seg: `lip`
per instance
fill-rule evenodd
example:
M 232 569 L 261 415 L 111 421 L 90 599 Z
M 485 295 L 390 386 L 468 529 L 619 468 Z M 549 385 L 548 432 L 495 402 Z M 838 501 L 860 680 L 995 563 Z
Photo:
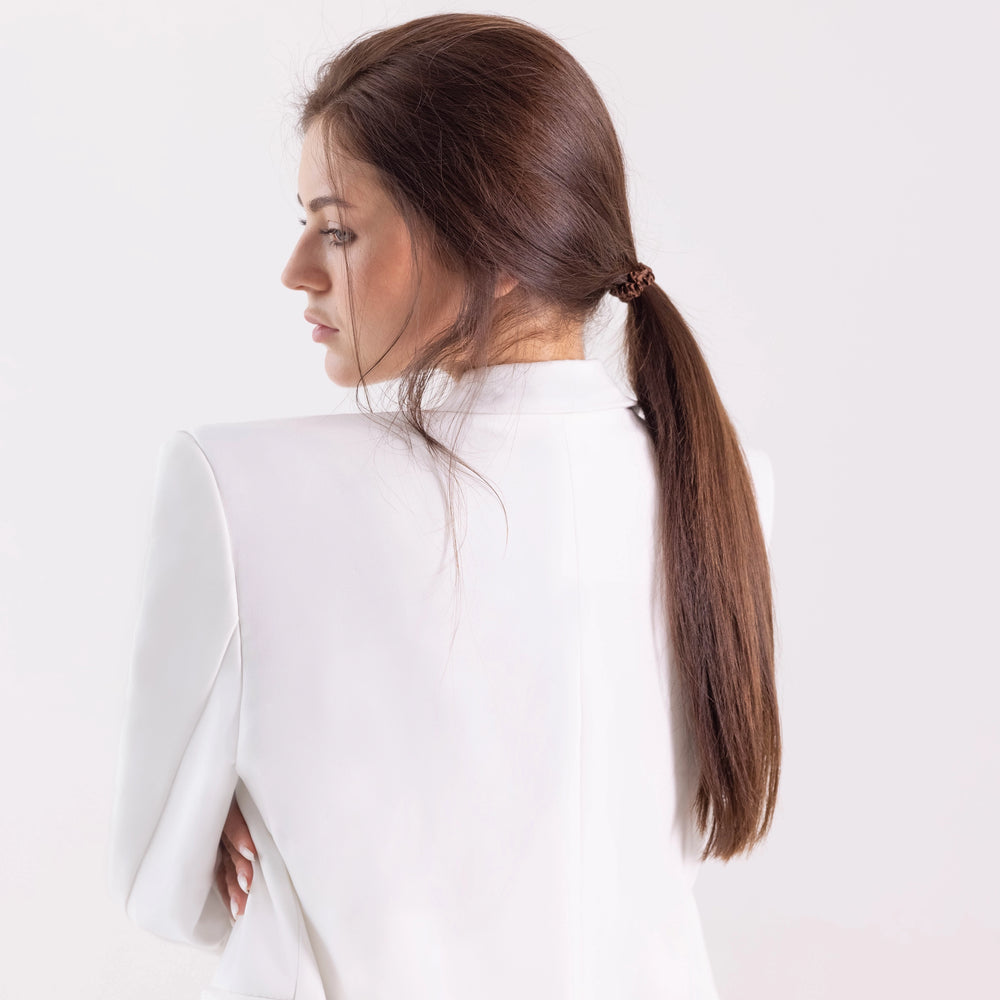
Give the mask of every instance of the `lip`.
M 339 332 L 338 328 L 334 328 L 322 322 L 321 318 L 317 315 L 308 311 L 303 315 L 307 322 L 314 324 L 312 335 L 313 340 L 319 342 Z

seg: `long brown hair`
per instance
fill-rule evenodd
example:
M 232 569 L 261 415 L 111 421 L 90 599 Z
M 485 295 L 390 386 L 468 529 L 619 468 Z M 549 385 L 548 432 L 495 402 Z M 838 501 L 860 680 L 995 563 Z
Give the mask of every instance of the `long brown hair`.
M 335 145 L 377 168 L 384 187 L 404 215 L 417 244 L 463 279 L 464 299 L 454 324 L 423 346 L 402 373 L 399 410 L 436 454 L 466 465 L 424 425 L 422 402 L 432 371 L 444 368 L 455 374 L 488 363 L 504 330 L 525 328 L 523 320 L 542 306 L 576 321 L 591 317 L 611 286 L 624 282 L 637 264 L 622 151 L 606 106 L 588 74 L 556 40 L 525 22 L 507 17 L 451 12 L 429 16 L 363 36 L 325 62 L 299 106 L 299 129 L 320 123 L 329 150 Z M 705 840 L 704 855 L 727 859 L 759 842 L 769 829 L 775 806 L 781 751 L 775 680 L 770 570 L 746 459 L 693 334 L 664 290 L 655 282 L 629 304 L 624 338 L 628 376 L 655 450 L 660 491 L 658 541 L 673 652 L 700 769 L 694 811 Z M 516 279 L 516 295 L 495 296 L 494 289 L 505 275 Z

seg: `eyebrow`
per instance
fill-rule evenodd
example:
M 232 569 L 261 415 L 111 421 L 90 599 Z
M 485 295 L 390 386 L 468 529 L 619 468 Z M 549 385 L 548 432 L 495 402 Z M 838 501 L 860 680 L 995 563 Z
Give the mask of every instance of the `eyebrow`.
M 313 199 L 309 202 L 308 209 L 312 212 L 316 212 L 325 207 L 331 205 L 347 209 L 352 207 L 347 201 L 340 197 L 331 195 L 332 196 L 321 196 Z M 299 204 L 302 205 L 301 197 L 297 193 L 296 197 Z

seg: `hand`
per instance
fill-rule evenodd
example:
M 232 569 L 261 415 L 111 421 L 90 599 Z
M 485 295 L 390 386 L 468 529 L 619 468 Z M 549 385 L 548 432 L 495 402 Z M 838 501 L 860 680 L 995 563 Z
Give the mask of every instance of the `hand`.
M 256 858 L 256 849 L 245 821 L 234 796 L 223 829 L 217 853 L 215 872 L 215 884 L 223 899 L 229 899 L 233 919 L 244 912 L 253 874 L 252 858 Z

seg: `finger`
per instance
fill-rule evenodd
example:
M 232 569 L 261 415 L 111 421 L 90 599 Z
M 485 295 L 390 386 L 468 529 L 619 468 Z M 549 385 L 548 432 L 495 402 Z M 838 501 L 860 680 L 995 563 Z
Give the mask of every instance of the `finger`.
M 253 877 L 253 864 L 242 855 L 224 831 L 221 838 L 221 845 L 225 850 L 235 871 L 235 878 L 243 891 L 248 893 Z
M 223 852 L 223 857 L 225 869 L 225 880 L 227 896 L 230 902 L 230 909 L 235 919 L 244 912 L 247 897 L 238 882 L 236 868 L 227 850 Z
M 256 848 L 254 844 L 247 824 L 234 795 L 223 829 L 224 835 L 229 838 L 232 846 L 245 858 L 251 862 L 256 858 Z
M 238 882 L 243 890 L 248 892 L 252 882 L 254 871 L 252 863 L 256 852 L 245 820 L 234 797 L 222 833 L 222 842 L 229 850 L 236 869 Z

